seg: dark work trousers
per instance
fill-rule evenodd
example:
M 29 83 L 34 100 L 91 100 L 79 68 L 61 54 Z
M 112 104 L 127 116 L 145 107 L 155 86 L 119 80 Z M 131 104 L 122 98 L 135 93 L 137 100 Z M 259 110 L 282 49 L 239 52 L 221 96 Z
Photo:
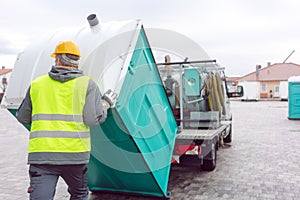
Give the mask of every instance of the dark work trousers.
M 70 194 L 70 200 L 88 200 L 87 173 L 87 168 L 85 164 L 75 165 L 50 165 L 42 164 L 44 165 L 36 164 L 31 164 L 29 168 L 30 184 L 28 191 L 30 195 L 30 200 L 51 200 L 54 198 L 57 182 L 59 177 L 62 177 L 68 186 L 68 191 Z

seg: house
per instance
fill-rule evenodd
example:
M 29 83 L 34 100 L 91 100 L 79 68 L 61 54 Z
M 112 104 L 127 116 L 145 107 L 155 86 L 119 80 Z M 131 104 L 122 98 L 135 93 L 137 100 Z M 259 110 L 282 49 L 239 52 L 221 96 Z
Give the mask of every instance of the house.
M 259 65 L 256 66 L 256 70 L 253 72 L 241 77 L 235 80 L 238 82 L 247 81 L 255 81 L 259 82 L 260 86 L 260 98 L 279 98 L 279 94 L 280 82 L 284 82 L 283 81 L 287 82 L 289 77 L 294 76 L 300 76 L 300 65 L 292 63 L 278 63 L 272 64 L 268 63 L 268 66 L 263 68 Z
M 7 86 L 8 81 L 10 77 L 12 70 L 13 69 L 6 69 L 3 65 L 2 68 L 0 70 L 0 102 L 1 102 L 3 95 Z

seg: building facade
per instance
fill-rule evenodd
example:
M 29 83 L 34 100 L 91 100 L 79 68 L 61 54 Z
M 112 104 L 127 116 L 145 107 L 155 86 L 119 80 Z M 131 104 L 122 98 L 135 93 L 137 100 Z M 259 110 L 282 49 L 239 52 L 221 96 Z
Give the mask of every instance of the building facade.
M 258 64 L 255 71 L 239 78 L 234 81 L 238 82 L 247 81 L 252 82 L 254 81 L 259 82 L 260 87 L 259 88 L 260 99 L 267 98 L 280 98 L 280 93 L 281 93 L 280 89 L 284 90 L 288 88 L 283 88 L 279 86 L 284 82 L 287 82 L 289 77 L 296 76 L 300 76 L 300 65 L 292 63 L 277 63 L 275 64 L 270 64 L 266 67 L 262 68 Z

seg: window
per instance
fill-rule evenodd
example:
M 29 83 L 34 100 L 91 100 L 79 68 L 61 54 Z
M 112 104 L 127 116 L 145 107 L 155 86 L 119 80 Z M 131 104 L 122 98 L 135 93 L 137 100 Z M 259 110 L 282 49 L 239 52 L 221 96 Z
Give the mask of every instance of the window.
M 264 82 L 261 86 L 261 90 L 262 92 L 266 92 L 266 84 Z
M 279 86 L 274 86 L 275 93 L 279 93 Z

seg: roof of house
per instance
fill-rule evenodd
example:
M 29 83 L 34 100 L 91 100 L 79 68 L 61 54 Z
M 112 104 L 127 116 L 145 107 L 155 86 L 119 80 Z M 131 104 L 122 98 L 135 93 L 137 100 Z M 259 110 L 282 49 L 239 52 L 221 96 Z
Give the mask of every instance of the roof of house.
M 0 75 L 4 75 L 8 73 L 12 72 L 12 69 L 0 69 Z
M 248 74 L 239 78 L 237 81 L 255 81 L 253 80 L 260 81 L 287 81 L 289 77 L 294 76 L 300 76 L 300 65 L 292 63 L 276 63 L 260 69 L 258 71 L 258 76 L 256 72 L 257 71 Z
M 229 82 L 234 82 L 241 77 L 226 77 L 226 81 Z

